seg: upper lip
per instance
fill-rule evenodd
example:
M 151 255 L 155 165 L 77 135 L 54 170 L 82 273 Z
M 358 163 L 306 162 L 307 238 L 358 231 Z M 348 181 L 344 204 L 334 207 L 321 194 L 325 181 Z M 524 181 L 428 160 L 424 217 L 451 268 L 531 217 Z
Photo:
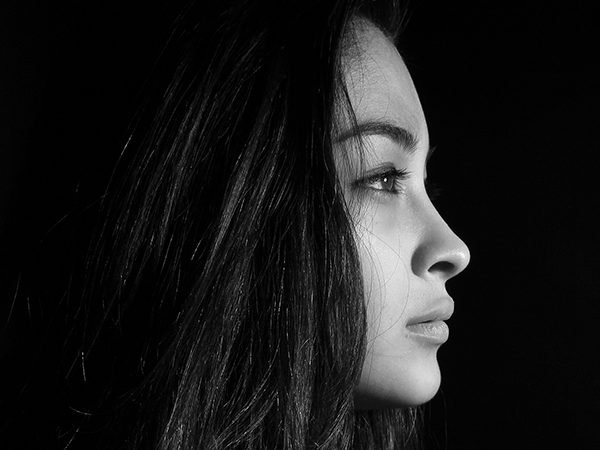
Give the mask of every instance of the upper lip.
M 454 301 L 448 297 L 444 299 L 436 302 L 429 308 L 427 312 L 423 314 L 416 317 L 411 318 L 407 325 L 410 325 L 428 321 L 442 320 L 446 320 L 450 318 L 454 311 Z

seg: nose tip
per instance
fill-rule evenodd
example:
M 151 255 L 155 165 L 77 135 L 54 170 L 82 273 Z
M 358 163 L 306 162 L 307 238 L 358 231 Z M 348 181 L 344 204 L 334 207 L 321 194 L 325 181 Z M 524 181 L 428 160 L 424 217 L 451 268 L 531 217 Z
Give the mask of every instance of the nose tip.
M 470 261 L 470 252 L 468 247 L 458 236 L 454 235 L 454 236 L 458 242 L 446 250 L 445 254 L 438 254 L 438 257 L 434 260 L 427 270 L 430 275 L 437 275 L 447 280 L 461 273 L 468 265 Z
M 458 237 L 442 219 L 434 226 L 430 228 L 417 248 L 413 256 L 413 269 L 416 274 L 421 277 L 434 277 L 445 281 L 461 273 L 468 265 L 471 257 L 469 249 L 463 240 Z

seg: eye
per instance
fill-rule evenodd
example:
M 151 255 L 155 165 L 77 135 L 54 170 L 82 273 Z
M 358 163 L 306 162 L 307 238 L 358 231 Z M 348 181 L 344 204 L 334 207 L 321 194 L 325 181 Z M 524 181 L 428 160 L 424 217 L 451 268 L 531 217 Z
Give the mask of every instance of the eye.
M 376 191 L 378 194 L 391 195 L 397 195 L 403 193 L 403 186 L 402 182 L 408 178 L 409 172 L 403 169 L 392 168 L 376 173 L 367 176 L 355 182 L 355 185 Z

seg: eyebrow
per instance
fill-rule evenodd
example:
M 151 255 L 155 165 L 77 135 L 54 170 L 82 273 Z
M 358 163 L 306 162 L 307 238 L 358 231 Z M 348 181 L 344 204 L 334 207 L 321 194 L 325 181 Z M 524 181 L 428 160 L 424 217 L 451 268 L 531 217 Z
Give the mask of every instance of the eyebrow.
M 364 135 L 378 135 L 387 137 L 399 146 L 410 155 L 415 154 L 419 141 L 415 134 L 404 128 L 387 121 L 377 120 L 369 120 L 371 121 L 362 122 L 350 129 L 341 133 L 336 139 L 336 143 L 340 143 L 346 140 Z M 436 147 L 430 147 L 426 159 L 428 160 Z

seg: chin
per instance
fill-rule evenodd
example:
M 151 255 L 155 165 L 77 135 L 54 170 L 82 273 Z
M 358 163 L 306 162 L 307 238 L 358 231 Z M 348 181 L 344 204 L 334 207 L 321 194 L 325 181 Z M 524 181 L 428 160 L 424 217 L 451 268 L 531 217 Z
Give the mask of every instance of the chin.
M 435 396 L 439 389 L 441 381 L 440 369 L 434 354 L 432 362 L 430 358 L 411 360 L 403 358 L 395 358 L 391 359 L 375 358 L 369 368 L 365 363 L 360 382 L 355 392 L 355 408 L 360 410 L 369 409 L 380 409 L 401 408 L 418 406 L 428 402 Z

